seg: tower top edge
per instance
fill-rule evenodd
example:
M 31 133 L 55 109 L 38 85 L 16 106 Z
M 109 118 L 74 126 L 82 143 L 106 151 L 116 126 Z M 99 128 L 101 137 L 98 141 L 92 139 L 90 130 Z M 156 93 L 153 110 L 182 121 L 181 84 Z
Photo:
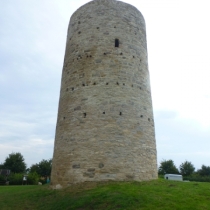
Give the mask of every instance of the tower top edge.
M 134 6 L 128 3 L 116 0 L 93 0 L 89 1 L 88 3 L 86 3 L 78 8 L 71 16 L 71 18 L 79 11 L 83 8 L 89 5 L 93 4 L 93 6 L 96 5 L 94 6 L 102 5 L 106 5 L 111 7 L 116 6 L 116 7 L 123 6 L 129 7 L 131 9 L 135 10 L 135 12 L 140 13 L 143 18 L 144 20 L 144 18 L 141 12 Z

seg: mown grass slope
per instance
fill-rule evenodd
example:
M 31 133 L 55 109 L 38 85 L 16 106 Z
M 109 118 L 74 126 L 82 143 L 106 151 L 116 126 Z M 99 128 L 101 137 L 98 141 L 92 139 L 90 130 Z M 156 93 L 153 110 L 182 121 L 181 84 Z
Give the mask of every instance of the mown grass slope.
M 144 182 L 123 182 L 89 183 L 80 184 L 61 190 L 52 190 L 47 186 L 0 186 L 0 209 L 3 210 L 15 209 L 28 210 L 36 209 L 43 210 L 65 210 L 69 209 L 84 210 L 113 210 L 117 209 L 128 210 L 139 210 L 137 209 L 146 210 L 172 210 L 210 210 L 210 183 L 186 182 L 178 182 L 159 179 L 159 180 Z

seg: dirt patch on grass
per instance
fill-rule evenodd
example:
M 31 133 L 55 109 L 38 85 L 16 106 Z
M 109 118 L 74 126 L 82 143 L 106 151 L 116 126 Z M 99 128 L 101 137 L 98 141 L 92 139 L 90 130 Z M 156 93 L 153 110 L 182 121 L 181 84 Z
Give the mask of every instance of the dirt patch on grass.
M 176 185 L 174 184 L 171 184 L 167 186 L 171 187 L 176 187 Z

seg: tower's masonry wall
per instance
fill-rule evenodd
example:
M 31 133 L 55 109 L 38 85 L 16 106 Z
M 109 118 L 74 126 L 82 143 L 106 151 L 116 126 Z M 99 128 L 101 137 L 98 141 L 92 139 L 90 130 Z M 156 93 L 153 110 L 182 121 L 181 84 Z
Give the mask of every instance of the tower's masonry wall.
M 81 7 L 72 15 L 68 30 L 64 63 L 62 75 L 60 97 L 55 141 L 52 174 L 51 180 L 53 186 L 66 186 L 73 183 L 88 181 L 115 180 L 135 180 L 139 181 L 153 179 L 157 178 L 156 149 L 154 126 L 147 57 L 147 50 L 145 24 L 143 17 L 139 11 L 134 7 L 125 3 L 119 2 L 112 0 L 97 0 L 89 3 Z

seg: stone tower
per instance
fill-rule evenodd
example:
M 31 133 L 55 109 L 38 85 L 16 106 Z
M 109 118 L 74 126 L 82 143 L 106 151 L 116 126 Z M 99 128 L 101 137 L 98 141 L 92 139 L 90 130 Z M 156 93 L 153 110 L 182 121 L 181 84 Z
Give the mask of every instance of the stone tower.
M 156 179 L 157 173 L 156 147 L 153 114 L 147 58 L 147 48 L 145 22 L 141 13 L 134 7 L 130 5 L 119 1 L 111 0 L 94 0 L 79 8 L 72 16 L 70 20 L 68 31 L 62 77 L 54 150 L 51 180 L 52 186 L 56 188 L 64 187 L 75 183 L 87 181 L 97 181 L 114 180 L 118 181 L 129 180 L 134 180 L 138 181 Z

